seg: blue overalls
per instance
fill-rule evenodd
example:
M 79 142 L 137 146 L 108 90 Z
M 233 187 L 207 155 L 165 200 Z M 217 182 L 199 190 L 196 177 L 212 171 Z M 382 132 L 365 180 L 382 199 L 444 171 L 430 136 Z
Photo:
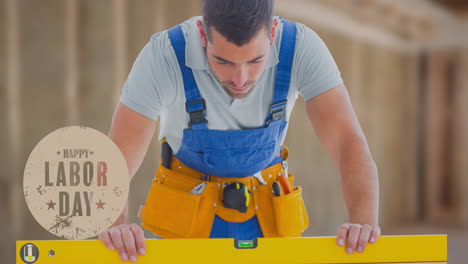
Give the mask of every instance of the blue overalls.
M 206 106 L 197 86 L 192 70 L 186 66 L 185 55 L 186 42 L 180 25 L 169 30 L 169 37 L 179 64 L 183 79 L 186 101 L 186 110 L 190 117 L 188 129 L 184 129 L 183 134 L 182 144 L 179 150 L 175 155 L 178 159 L 189 167 L 205 174 L 221 177 L 243 177 L 250 176 L 272 165 L 282 161 L 278 154 L 281 150 L 281 141 L 286 130 L 286 107 L 296 40 L 296 24 L 282 18 L 283 29 L 272 104 L 262 127 L 254 129 L 242 130 L 214 130 L 208 129 L 205 117 Z M 215 216 L 210 238 L 222 238 L 251 239 L 263 236 L 256 216 L 242 223 L 232 223 Z

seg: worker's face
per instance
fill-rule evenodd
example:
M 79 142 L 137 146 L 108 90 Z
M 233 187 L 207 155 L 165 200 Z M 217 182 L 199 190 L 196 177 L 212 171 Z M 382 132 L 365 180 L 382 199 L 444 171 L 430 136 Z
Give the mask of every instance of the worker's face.
M 277 23 L 275 22 L 272 29 L 268 30 L 266 27 L 259 32 L 252 38 L 250 42 L 240 47 L 227 40 L 213 28 L 211 28 L 211 38 L 208 42 L 203 27 L 199 20 L 198 26 L 201 34 L 202 44 L 205 48 L 209 66 L 215 77 L 230 96 L 238 99 L 247 97 L 252 91 L 257 81 L 260 77 L 264 70 L 274 38 L 274 34 Z

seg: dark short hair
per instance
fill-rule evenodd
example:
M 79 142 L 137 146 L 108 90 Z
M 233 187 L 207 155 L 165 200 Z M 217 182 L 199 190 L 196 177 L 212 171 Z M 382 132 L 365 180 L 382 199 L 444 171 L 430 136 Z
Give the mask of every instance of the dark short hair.
M 259 31 L 265 27 L 268 33 L 272 25 L 273 19 L 274 0 L 202 0 L 202 12 L 204 21 L 204 25 L 208 39 L 211 40 L 211 29 L 213 28 L 229 41 L 239 46 L 241 46 L 249 42 Z

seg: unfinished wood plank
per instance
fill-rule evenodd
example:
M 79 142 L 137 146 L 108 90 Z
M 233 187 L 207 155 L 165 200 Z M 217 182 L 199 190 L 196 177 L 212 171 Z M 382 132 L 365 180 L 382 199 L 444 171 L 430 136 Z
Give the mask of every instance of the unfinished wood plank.
M 11 173 L 17 173 L 22 171 L 21 156 L 23 148 L 23 128 L 22 123 L 23 105 L 21 99 L 22 94 L 21 83 L 20 47 L 19 32 L 20 32 L 18 2 L 15 0 L 7 0 L 5 9 L 6 13 L 6 57 L 7 65 L 6 82 L 7 112 L 8 112 L 6 129 L 8 130 L 9 144 L 9 163 L 11 167 Z M 10 210 L 10 219 L 11 226 L 10 230 L 15 237 L 20 233 L 23 221 L 23 212 L 25 209 L 23 205 L 23 198 L 21 192 L 10 192 L 9 206 Z M 17 190 L 21 190 L 21 177 L 9 177 L 10 189 Z
M 127 13 L 127 0 L 113 0 L 113 26 L 114 60 L 115 58 L 114 69 L 114 87 L 112 95 L 111 107 L 113 110 L 118 103 L 121 93 L 121 88 L 128 74 L 128 41 L 127 26 L 128 22 Z
M 78 96 L 79 70 L 78 40 L 78 15 L 77 0 L 66 0 L 65 5 L 65 82 L 65 88 L 66 120 L 67 125 L 79 125 L 79 98 Z
M 166 29 L 167 25 L 167 21 L 168 19 L 167 14 L 169 13 L 167 8 L 168 4 L 167 5 L 167 0 L 155 0 L 155 11 L 154 9 L 155 14 L 154 19 L 155 31 L 161 31 Z

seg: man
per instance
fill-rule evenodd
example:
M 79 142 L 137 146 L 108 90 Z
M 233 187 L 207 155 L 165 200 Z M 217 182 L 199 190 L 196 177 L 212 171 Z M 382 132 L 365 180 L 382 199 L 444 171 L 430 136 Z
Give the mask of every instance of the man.
M 380 235 L 378 223 L 378 173 L 335 63 L 326 46 L 315 33 L 304 25 L 273 16 L 273 0 L 203 0 L 203 17 L 195 17 L 170 30 L 157 33 L 144 48 L 136 60 L 123 89 L 121 101 L 115 112 L 109 135 L 119 147 L 127 160 L 131 178 L 140 166 L 155 131 L 155 120 L 160 116 L 160 138 L 163 142 L 163 160 L 153 181 L 142 215 L 143 226 L 164 238 L 191 237 L 231 237 L 241 239 L 251 239 L 257 237 L 300 236 L 309 224 L 299 187 L 293 186 L 293 176 L 287 172 L 287 148 L 281 145 L 286 133 L 289 117 L 297 97 L 301 95 L 304 99 L 309 118 L 321 142 L 339 169 L 342 180 L 342 188 L 350 220 L 338 228 L 337 245 L 345 246 L 348 253 L 363 252 L 368 242 L 374 243 Z M 145 244 L 142 228 L 136 224 L 126 224 L 127 209 L 113 226 L 99 237 L 109 249 L 117 249 L 123 261 L 136 261 L 137 254 L 145 255 Z

